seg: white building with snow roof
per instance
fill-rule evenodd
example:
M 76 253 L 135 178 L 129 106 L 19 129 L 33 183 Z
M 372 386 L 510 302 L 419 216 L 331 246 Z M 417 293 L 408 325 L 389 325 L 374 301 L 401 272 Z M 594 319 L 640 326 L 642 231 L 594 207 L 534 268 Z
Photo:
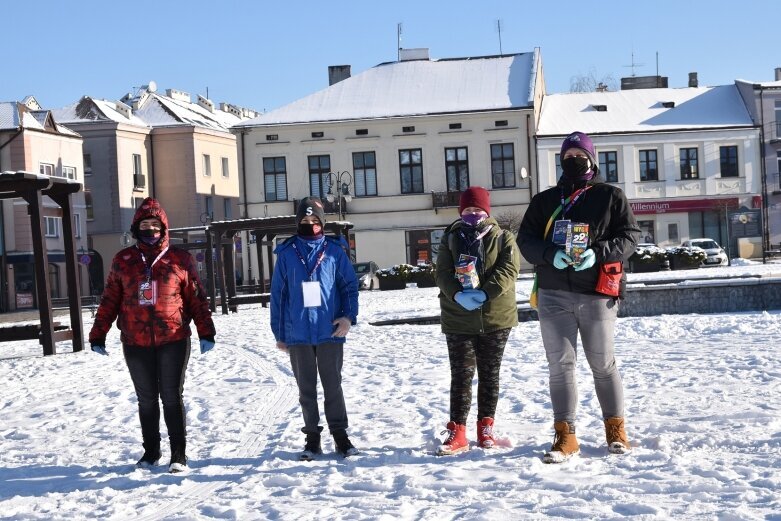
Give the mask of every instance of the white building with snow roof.
M 762 194 L 758 128 L 753 122 L 734 84 L 712 87 L 660 88 L 549 95 L 543 99 L 537 135 L 537 147 L 540 191 L 555 185 L 560 174 L 559 151 L 564 137 L 575 130 L 587 133 L 594 141 L 602 176 L 625 191 L 643 231 L 641 242 L 654 242 L 663 246 L 677 245 L 689 238 L 708 237 L 731 249 L 732 257 L 737 255 L 737 241 L 728 241 L 727 222 L 730 212 L 759 208 Z
M 0 171 L 24 171 L 49 176 L 64 177 L 83 184 L 82 137 L 60 123 L 51 111 L 43 109 L 34 97 L 28 96 L 23 101 L 0 102 Z M 36 299 L 32 234 L 27 202 L 21 198 L 0 200 L 0 311 L 37 307 Z M 62 214 L 60 206 L 44 195 L 43 204 L 44 232 L 49 263 L 48 267 L 52 298 L 65 298 L 68 294 L 65 272 L 65 259 Z M 87 246 L 85 195 L 81 191 L 72 195 L 73 226 L 77 250 L 84 253 Z M 87 272 L 81 268 L 81 293 L 87 295 L 89 290 Z
M 457 218 L 460 192 L 476 184 L 490 190 L 493 217 L 519 219 L 530 199 L 535 156 L 531 136 L 536 125 L 536 109 L 545 90 L 539 51 L 511 55 L 431 60 L 426 49 L 403 51 L 400 61 L 380 64 L 354 76 L 349 75 L 318 92 L 233 127 L 237 135 L 247 185 L 242 202 L 247 218 L 294 214 L 297 201 L 311 194 L 326 200 L 341 191 L 341 216 L 355 224 L 355 254 L 358 261 L 376 261 L 381 267 L 399 263 L 420 263 L 433 261 L 443 229 Z M 328 219 L 339 219 L 340 199 L 326 205 Z M 331 68 L 331 75 L 347 72 L 348 66 Z
M 151 82 L 115 102 L 85 96 L 74 104 L 55 111 L 59 120 L 83 136 L 87 196 L 89 204 L 89 221 L 90 247 L 99 253 L 106 274 L 114 254 L 129 241 L 127 236 L 136 207 L 147 195 L 157 198 L 166 210 L 171 227 L 201 226 L 211 220 L 237 217 L 240 190 L 236 138 L 228 129 L 233 125 L 256 115 L 254 111 L 224 103 L 217 106 L 210 100 L 198 95 L 194 102 L 188 93 L 170 89 L 163 94 L 156 92 L 156 86 Z M 101 287 L 104 279 L 103 274 L 96 274 L 94 284 Z

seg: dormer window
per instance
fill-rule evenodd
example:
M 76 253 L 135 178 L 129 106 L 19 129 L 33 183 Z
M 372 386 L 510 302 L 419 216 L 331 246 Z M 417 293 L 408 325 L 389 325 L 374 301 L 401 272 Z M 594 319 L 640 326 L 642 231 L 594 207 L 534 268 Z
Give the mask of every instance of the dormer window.
M 664 108 L 674 108 L 675 106 L 675 102 L 673 101 L 666 101 L 661 103 Z
M 607 111 L 607 105 L 603 105 L 595 104 L 590 106 L 596 111 L 602 112 Z

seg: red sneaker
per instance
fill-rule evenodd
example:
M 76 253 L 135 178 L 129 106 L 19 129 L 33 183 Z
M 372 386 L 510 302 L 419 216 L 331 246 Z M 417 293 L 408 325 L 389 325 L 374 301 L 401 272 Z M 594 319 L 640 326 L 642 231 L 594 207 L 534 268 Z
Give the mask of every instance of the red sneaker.
M 447 455 L 456 454 L 464 451 L 469 450 L 469 444 L 466 438 L 466 425 L 458 424 L 452 421 L 447 424 L 447 430 L 442 432 L 448 432 L 448 437 L 441 446 L 437 449 L 437 455 Z
M 477 421 L 477 437 L 478 443 L 481 448 L 488 449 L 493 448 L 496 443 L 493 432 L 494 418 L 486 417 Z

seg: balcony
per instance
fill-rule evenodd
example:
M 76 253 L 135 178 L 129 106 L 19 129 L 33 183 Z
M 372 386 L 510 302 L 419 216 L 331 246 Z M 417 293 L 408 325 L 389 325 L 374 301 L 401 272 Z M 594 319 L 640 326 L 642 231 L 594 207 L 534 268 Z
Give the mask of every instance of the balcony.
M 435 211 L 442 208 L 448 208 L 453 207 L 458 208 L 460 203 L 460 199 L 462 192 L 460 191 L 434 192 L 432 190 L 432 205 Z

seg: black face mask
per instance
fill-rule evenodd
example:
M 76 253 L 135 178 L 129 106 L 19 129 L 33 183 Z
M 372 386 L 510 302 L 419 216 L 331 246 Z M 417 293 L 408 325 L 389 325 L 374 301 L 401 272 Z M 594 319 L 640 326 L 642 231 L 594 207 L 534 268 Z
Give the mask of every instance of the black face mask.
M 592 174 L 590 171 L 590 162 L 588 158 L 580 157 L 570 157 L 561 161 L 561 165 L 564 177 L 573 180 L 587 180 L 591 178 Z
M 298 223 L 297 230 L 298 235 L 306 236 L 310 237 L 317 236 L 322 234 L 322 227 L 320 224 L 304 223 Z
M 153 229 L 145 229 L 141 230 L 138 230 L 138 236 L 141 241 L 149 245 L 154 245 L 159 242 L 162 237 L 162 231 Z

